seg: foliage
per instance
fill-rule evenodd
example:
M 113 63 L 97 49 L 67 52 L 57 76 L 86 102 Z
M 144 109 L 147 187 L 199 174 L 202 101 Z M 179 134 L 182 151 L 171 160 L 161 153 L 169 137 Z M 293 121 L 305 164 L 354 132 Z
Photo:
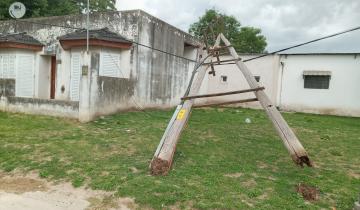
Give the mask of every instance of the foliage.
M 292 113 L 284 113 L 284 117 L 297 134 L 316 166 L 312 168 L 300 168 L 294 164 L 265 114 L 262 110 L 256 110 L 236 108 L 216 108 L 212 109 L 195 109 L 187 127 L 177 146 L 173 168 L 167 176 L 154 177 L 149 175 L 148 165 L 171 116 L 173 111 L 130 112 L 104 117 L 90 123 L 82 124 L 75 121 L 58 118 L 0 112 L 0 171 L 35 171 L 48 180 L 69 181 L 75 186 L 87 185 L 92 188 L 116 192 L 117 196 L 133 197 L 140 208 L 167 209 L 333 209 L 351 209 L 358 196 L 360 183 L 360 158 L 359 154 L 360 142 L 360 118 L 353 118 Z M 300 182 L 320 189 L 320 200 L 309 203 L 297 194 L 295 186 Z M 250 124 L 244 122 L 246 118 L 252 119 Z
M 219 12 L 214 9 L 206 10 L 204 15 L 200 17 L 198 21 L 190 25 L 189 33 L 200 39 L 207 38 L 209 44 L 213 45 L 217 35 L 220 33 L 222 33 L 227 37 L 234 47 L 239 53 L 263 53 L 267 44 L 266 39 L 261 33 L 260 29 L 252 27 L 241 27 L 240 23 L 234 16 L 230 16 L 223 14 Z M 211 28 L 207 27 L 211 25 Z
M 57 16 L 61 15 L 78 14 L 82 13 L 86 10 L 87 0 L 19 0 L 27 7 L 27 11 L 24 18 L 36 17 Z M 116 0 L 90 0 L 90 11 L 98 11 L 115 10 L 115 6 Z M 9 14 L 8 9 L 11 4 L 17 0 L 0 0 L 0 20 L 11 19 Z

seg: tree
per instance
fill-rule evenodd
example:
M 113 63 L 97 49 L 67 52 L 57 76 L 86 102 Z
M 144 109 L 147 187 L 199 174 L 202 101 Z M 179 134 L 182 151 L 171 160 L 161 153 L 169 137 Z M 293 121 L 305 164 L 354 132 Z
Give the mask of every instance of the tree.
M 18 0 L 26 6 L 27 10 L 24 18 L 36 17 L 57 16 L 61 15 L 78 14 L 85 13 L 87 5 L 87 0 Z M 90 12 L 99 11 L 115 10 L 115 6 L 116 0 L 90 0 Z M 0 20 L 12 19 L 9 14 L 8 9 L 11 4 L 17 0 L 0 0 Z
M 205 36 L 209 44 L 213 45 L 217 35 L 222 32 L 229 40 L 235 48 L 237 52 L 242 53 L 263 53 L 267 45 L 265 37 L 261 34 L 261 30 L 257 28 L 251 27 L 241 27 L 240 23 L 234 16 L 230 16 L 223 14 L 219 12 L 214 9 L 206 10 L 204 15 L 200 17 L 198 21 L 190 25 L 189 33 L 193 35 L 199 39 L 204 39 Z

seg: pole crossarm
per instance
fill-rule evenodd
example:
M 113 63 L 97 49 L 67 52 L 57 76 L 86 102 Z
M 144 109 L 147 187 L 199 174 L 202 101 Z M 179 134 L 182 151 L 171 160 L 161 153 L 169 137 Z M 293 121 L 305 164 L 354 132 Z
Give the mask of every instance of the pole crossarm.
M 237 58 L 235 59 L 229 59 L 216 61 L 204 63 L 201 65 L 207 65 L 218 64 L 228 62 L 237 61 L 241 60 L 241 58 Z
M 244 93 L 251 92 L 255 92 L 260 90 L 264 90 L 266 88 L 262 87 L 258 87 L 256 88 L 246 89 L 242 90 L 226 92 L 219 93 L 205 94 L 201 95 L 197 95 L 182 97 L 181 100 L 187 100 L 199 98 L 213 97 L 229 95 Z
M 192 107 L 196 108 L 209 107 L 214 106 L 218 106 L 234 104 L 244 103 L 251 102 L 255 102 L 259 100 L 256 98 L 250 98 L 248 99 L 244 99 L 240 100 L 230 101 L 218 103 L 204 104 L 199 105 L 195 105 Z

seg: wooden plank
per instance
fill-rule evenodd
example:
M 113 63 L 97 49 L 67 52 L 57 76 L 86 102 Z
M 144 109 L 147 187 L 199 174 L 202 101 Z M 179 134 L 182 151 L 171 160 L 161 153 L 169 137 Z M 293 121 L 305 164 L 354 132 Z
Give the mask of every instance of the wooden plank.
M 206 104 L 196 105 L 192 106 L 195 108 L 207 107 L 216 106 L 226 105 L 235 104 L 250 102 L 254 102 L 259 100 L 256 98 L 250 98 L 248 99 L 238 100 L 225 102 L 217 103 Z
M 177 109 L 173 116 L 175 119 L 169 123 L 168 128 L 167 128 L 150 164 L 150 168 L 151 174 L 156 175 L 166 175 L 169 171 L 171 167 L 173 161 L 173 157 L 175 152 L 177 143 L 183 130 L 184 129 L 189 118 L 191 113 L 191 109 L 195 100 L 187 100 L 182 102 L 179 106 L 180 110 Z M 193 95 L 198 93 L 200 89 L 203 80 L 206 74 L 206 72 L 209 66 L 202 65 L 198 71 L 196 76 L 194 80 L 190 80 L 190 90 L 188 94 L 192 94 Z M 219 45 L 220 41 L 220 37 L 219 35 L 214 46 Z M 211 60 L 211 57 L 209 57 L 205 60 Z
M 218 64 L 228 62 L 237 61 L 242 59 L 240 58 L 236 59 L 232 59 L 220 60 L 213 62 L 203 63 L 203 65 L 207 65 Z
M 313 166 L 309 158 L 307 153 L 298 139 L 287 123 L 276 108 L 263 90 L 258 90 L 255 94 L 276 129 L 284 144 L 290 154 L 292 158 L 295 163 L 302 166 L 305 164 L 309 166 Z M 259 83 L 255 79 L 251 72 L 243 62 L 239 60 L 235 62 L 239 69 L 243 74 L 248 83 L 251 88 L 259 88 Z M 220 34 L 221 39 L 225 44 L 228 48 L 230 53 L 234 59 L 240 58 L 239 57 L 235 50 L 231 45 L 230 43 L 223 34 Z
M 198 95 L 194 95 L 190 96 L 182 97 L 181 100 L 186 100 L 200 98 L 213 97 L 229 95 L 244 93 L 250 92 L 254 92 L 265 89 L 263 88 L 265 87 L 256 87 L 258 88 L 245 89 L 243 90 L 233 91 L 218 93 L 206 94 Z

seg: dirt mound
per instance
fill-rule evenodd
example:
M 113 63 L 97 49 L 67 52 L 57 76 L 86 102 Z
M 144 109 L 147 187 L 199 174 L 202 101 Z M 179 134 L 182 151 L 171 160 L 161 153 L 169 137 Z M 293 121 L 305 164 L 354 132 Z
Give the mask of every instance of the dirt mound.
M 317 188 L 309 186 L 305 184 L 301 183 L 299 183 L 296 187 L 296 191 L 303 196 L 304 199 L 310 201 L 315 201 L 319 199 L 319 190 Z

